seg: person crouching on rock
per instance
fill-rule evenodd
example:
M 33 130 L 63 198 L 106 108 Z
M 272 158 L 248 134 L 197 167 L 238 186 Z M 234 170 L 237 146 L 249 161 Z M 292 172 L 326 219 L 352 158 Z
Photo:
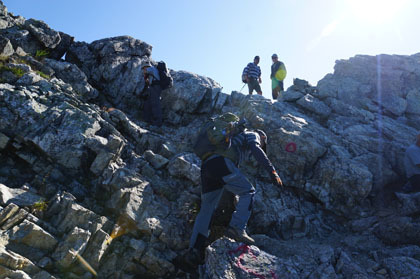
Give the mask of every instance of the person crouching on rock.
M 416 138 L 416 142 L 409 146 L 406 150 L 404 158 L 404 163 L 406 174 L 410 184 L 409 189 L 404 189 L 408 192 L 416 192 L 420 191 L 420 131 Z
M 145 100 L 143 112 L 143 117 L 145 121 L 152 125 L 160 127 L 162 126 L 162 114 L 161 103 L 160 99 L 162 90 L 160 84 L 160 80 L 159 73 L 156 67 L 152 66 L 149 61 L 143 61 L 141 66 L 146 84 L 145 85 L 146 89 L 143 93 L 145 96 Z
M 230 223 L 225 233 L 226 236 L 240 242 L 250 245 L 255 243 L 254 239 L 249 236 L 246 232 L 246 226 L 251 213 L 255 191 L 253 186 L 241 172 L 238 167 L 243 160 L 251 159 L 251 153 L 259 164 L 263 166 L 269 173 L 275 185 L 282 186 L 283 184 L 274 167 L 266 155 L 267 135 L 261 130 L 252 131 L 246 130 L 232 138 L 231 147 L 219 154 L 210 155 L 202 164 L 201 171 L 201 208 L 196 218 L 190 240 L 189 250 L 187 254 L 187 262 L 192 265 L 203 258 L 205 243 L 208 237 L 210 221 L 224 190 L 231 192 L 239 197 L 234 213 L 232 215 Z

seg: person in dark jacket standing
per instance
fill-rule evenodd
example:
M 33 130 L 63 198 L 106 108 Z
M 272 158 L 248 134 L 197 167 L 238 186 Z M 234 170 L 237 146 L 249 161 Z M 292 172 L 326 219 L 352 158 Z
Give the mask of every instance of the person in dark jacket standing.
M 160 100 L 162 89 L 161 89 L 159 73 L 156 67 L 152 66 L 149 61 L 144 61 L 141 65 L 142 70 L 144 75 L 146 89 L 144 90 L 145 98 L 144 108 L 143 113 L 143 117 L 145 121 L 157 127 L 161 127 L 162 123 L 162 117 L 161 100 Z
M 253 63 L 249 63 L 245 69 L 244 68 L 244 74 L 249 90 L 249 94 L 253 94 L 252 93 L 254 89 L 259 95 L 262 95 L 262 91 L 260 85 L 262 83 L 261 76 L 261 70 L 259 66 L 258 65 L 260 60 L 260 56 L 255 56 L 254 61 Z
M 255 243 L 254 239 L 249 236 L 246 232 L 246 226 L 251 213 L 255 191 L 253 186 L 242 173 L 238 168 L 242 161 L 250 159 L 251 155 L 268 171 L 275 185 L 282 186 L 283 184 L 274 167 L 266 155 L 265 151 L 267 143 L 267 136 L 262 130 L 250 131 L 246 130 L 232 138 L 232 144 L 228 152 L 223 152 L 223 155 L 217 153 L 210 156 L 202 163 L 201 172 L 201 180 L 202 184 L 201 193 L 201 208 L 196 218 L 190 240 L 189 252 L 187 255 L 187 262 L 193 263 L 198 261 L 203 254 L 205 246 L 205 242 L 208 238 L 210 221 L 222 195 L 224 190 L 231 192 L 239 197 L 236 207 L 225 235 L 237 241 L 250 245 Z

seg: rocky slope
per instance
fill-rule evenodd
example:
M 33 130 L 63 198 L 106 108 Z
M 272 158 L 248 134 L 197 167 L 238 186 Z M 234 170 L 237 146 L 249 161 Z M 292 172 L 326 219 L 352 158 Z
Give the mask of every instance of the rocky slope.
M 163 93 L 164 129 L 147 126 L 141 119 L 142 101 L 136 96 L 145 85 L 139 66 L 144 59 L 151 59 L 152 48 L 149 44 L 127 36 L 103 39 L 91 43 L 75 42 L 70 35 L 53 30 L 42 21 L 15 16 L 0 2 L 0 278 L 93 278 L 96 272 L 98 278 L 295 278 L 420 278 L 420 194 L 393 194 L 393 190 L 404 183 L 402 163 L 404 151 L 420 128 L 420 54 L 409 56 L 384 55 L 360 56 L 337 62 L 334 73 L 321 80 L 316 87 L 298 78 L 278 102 L 234 92 L 227 95 L 213 79 L 182 71 L 171 71 L 175 86 Z M 229 217 L 227 209 L 213 225 L 213 242 L 206 251 L 206 265 L 191 269 L 183 263 L 194 218 L 199 208 L 199 183 L 200 161 L 191 151 L 191 143 L 197 130 L 209 116 L 230 110 L 247 119 L 252 127 L 265 129 L 269 137 L 268 155 L 279 171 L 287 187 L 279 189 L 271 185 L 265 173 L 253 161 L 243 168 L 257 189 L 254 210 L 249 223 L 249 231 L 257 240 L 257 246 L 248 247 L 219 236 Z

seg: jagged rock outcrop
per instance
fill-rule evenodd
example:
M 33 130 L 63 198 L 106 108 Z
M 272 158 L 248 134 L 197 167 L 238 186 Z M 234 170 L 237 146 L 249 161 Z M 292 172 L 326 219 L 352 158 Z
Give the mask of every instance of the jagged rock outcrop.
M 420 266 L 418 194 L 387 195 L 389 183 L 403 184 L 402 158 L 405 148 L 410 144 L 419 128 L 420 68 L 419 54 L 408 56 L 357 56 L 348 60 L 338 61 L 334 73 L 328 75 L 315 86 L 297 78 L 277 103 L 259 96 L 247 96 L 238 92 L 224 93 L 220 85 L 212 79 L 183 71 L 171 71 L 175 85 L 162 93 L 165 127 L 160 130 L 143 123 L 139 117 L 142 101 L 137 96 L 144 86 L 140 65 L 143 60 L 152 60 L 152 47 L 145 42 L 126 36 L 103 39 L 90 43 L 74 42 L 71 36 L 52 29 L 44 22 L 12 15 L 0 1 L 0 53 L 2 57 L 0 79 L 0 273 L 12 278 L 91 278 L 92 269 L 98 273 L 98 278 L 189 278 L 196 275 L 205 278 L 407 278 L 419 276 Z M 200 204 L 200 161 L 192 152 L 192 140 L 205 120 L 215 114 L 228 111 L 234 112 L 247 119 L 249 127 L 265 129 L 269 138 L 268 155 L 278 170 L 287 187 L 280 189 L 270 184 L 266 173 L 251 162 L 242 167 L 257 191 L 248 230 L 257 240 L 256 246 L 247 247 L 221 236 L 229 213 L 225 208 L 213 225 L 211 240 L 219 239 L 208 246 L 204 268 L 190 270 L 183 261 L 194 219 Z M 90 266 L 82 264 L 81 256 Z
M 145 84 L 140 66 L 143 60 L 148 60 L 151 54 L 152 47 L 146 43 L 128 36 L 122 36 L 95 41 L 90 44 L 79 42 L 72 44 L 66 55 L 66 61 L 77 65 L 87 76 L 91 84 L 105 95 L 111 103 L 117 105 L 121 108 L 127 106 L 134 110 L 133 101 L 143 88 Z

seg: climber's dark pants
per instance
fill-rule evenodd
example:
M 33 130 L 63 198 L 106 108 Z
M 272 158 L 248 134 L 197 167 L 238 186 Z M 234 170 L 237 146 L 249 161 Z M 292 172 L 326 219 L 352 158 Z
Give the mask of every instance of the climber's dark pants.
M 161 89 L 160 85 L 151 85 L 147 90 L 146 95 L 148 96 L 144 104 L 143 117 L 145 121 L 153 125 L 161 127 L 162 123 L 162 114 L 161 103 L 160 98 L 162 89 Z
M 221 156 L 214 156 L 205 161 L 201 168 L 201 180 L 202 184 L 201 203 L 201 208 L 196 218 L 190 241 L 190 248 L 202 248 L 203 243 L 197 243 L 205 241 L 209 234 L 209 225 L 213 214 L 216 208 L 224 190 L 228 191 L 239 196 L 239 199 L 229 225 L 239 229 L 245 229 L 247 223 L 251 213 L 253 198 L 255 190 L 251 184 L 235 165 L 232 161 Z M 199 237 L 200 241 L 196 241 Z

